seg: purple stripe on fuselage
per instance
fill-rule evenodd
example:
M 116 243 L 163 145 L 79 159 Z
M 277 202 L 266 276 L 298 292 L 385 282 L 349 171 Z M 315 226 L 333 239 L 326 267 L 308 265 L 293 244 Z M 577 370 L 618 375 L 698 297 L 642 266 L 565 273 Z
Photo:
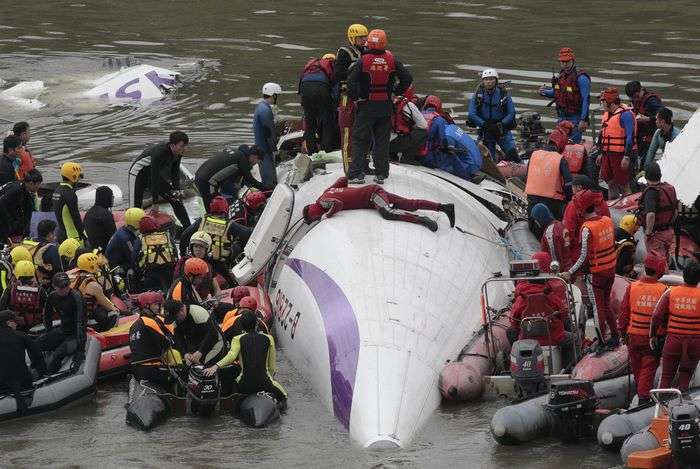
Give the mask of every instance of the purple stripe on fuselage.
M 324 324 L 328 347 L 332 392 L 334 414 L 346 428 L 349 428 L 350 418 L 359 351 L 359 331 L 354 312 L 347 298 L 339 286 L 324 272 L 316 266 L 303 260 L 295 258 L 289 258 L 286 263 L 306 284 L 311 291 L 319 308 Z

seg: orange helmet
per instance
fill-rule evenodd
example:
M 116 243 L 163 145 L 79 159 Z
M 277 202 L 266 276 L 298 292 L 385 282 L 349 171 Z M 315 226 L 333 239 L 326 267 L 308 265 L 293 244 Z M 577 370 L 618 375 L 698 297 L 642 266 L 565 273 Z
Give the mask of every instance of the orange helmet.
M 192 257 L 186 260 L 184 264 L 184 274 L 194 276 L 204 276 L 208 274 L 209 270 L 207 262 L 199 258 Z
M 567 61 L 575 60 L 575 56 L 574 52 L 571 48 L 567 47 L 562 47 L 559 51 L 558 60 L 566 62 Z
M 558 128 L 557 128 L 551 132 L 549 136 L 549 140 L 556 148 L 559 153 L 563 152 L 568 142 L 568 138 L 566 132 Z
M 246 309 L 255 310 L 257 309 L 257 302 L 254 298 L 250 296 L 245 296 L 247 297 L 242 298 L 239 303 L 239 307 L 242 309 Z
M 379 29 L 375 29 L 370 31 L 367 37 L 366 42 L 366 48 L 376 50 L 381 50 L 386 49 L 388 43 L 387 36 L 384 30 Z
M 600 100 L 606 102 L 607 104 L 616 103 L 620 101 L 620 97 L 619 92 L 617 89 L 618 88 L 610 87 L 602 91 L 600 95 Z
M 244 199 L 244 203 L 248 208 L 252 210 L 256 210 L 267 201 L 267 197 L 264 193 L 259 191 L 254 192 L 250 192 L 245 195 Z

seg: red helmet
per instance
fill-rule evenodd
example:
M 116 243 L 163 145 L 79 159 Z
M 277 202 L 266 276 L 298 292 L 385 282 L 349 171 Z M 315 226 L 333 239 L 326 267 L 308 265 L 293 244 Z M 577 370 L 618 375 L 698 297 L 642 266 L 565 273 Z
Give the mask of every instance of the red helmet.
M 558 60 L 561 61 L 566 61 L 575 60 L 575 56 L 574 52 L 571 48 L 567 47 L 562 47 L 559 51 Z
M 303 212 L 303 216 L 306 222 L 306 223 L 310 223 L 314 221 L 319 220 L 326 210 L 318 203 L 314 203 L 308 205 L 304 207 Z
M 541 272 L 545 273 L 549 273 L 550 271 L 551 258 L 550 254 L 545 251 L 541 251 L 533 254 L 532 259 L 537 261 Z
M 207 275 L 209 271 L 209 267 L 206 261 L 202 259 L 194 257 L 191 257 L 186 260 L 184 264 L 184 275 L 203 276 Z
M 557 124 L 556 129 L 562 130 L 567 136 L 570 135 L 574 128 L 574 126 L 572 122 L 564 120 L 562 120 Z
M 153 304 L 163 305 L 164 301 L 164 297 L 162 292 L 156 291 L 147 291 L 138 295 L 137 299 L 138 305 L 145 308 Z
M 248 287 L 244 286 L 236 286 L 233 290 L 231 294 L 231 296 L 232 300 L 236 303 L 240 302 L 241 299 L 249 295 L 249 292 Z
M 154 217 L 149 215 L 145 215 L 147 216 L 142 217 L 139 223 L 139 231 L 142 233 L 147 233 L 159 230 L 158 224 Z
M 568 142 L 568 138 L 564 131 L 558 128 L 550 132 L 549 138 L 549 142 L 553 143 L 559 153 L 563 152 Z
M 613 87 L 609 87 L 602 91 L 600 95 L 600 100 L 605 102 L 608 104 L 615 103 L 619 103 L 620 99 L 619 91 Z
M 209 205 L 209 212 L 212 214 L 221 214 L 225 215 L 228 214 L 229 208 L 229 204 L 225 198 L 221 196 L 215 196 L 211 201 Z
M 645 259 L 644 264 L 645 269 L 649 269 L 654 271 L 657 277 L 661 277 L 667 270 L 667 263 L 664 258 L 654 254 L 648 254 Z
M 245 296 L 247 297 L 242 298 L 239 303 L 239 307 L 242 309 L 246 309 L 255 310 L 257 309 L 257 302 L 254 298 L 250 296 Z
M 434 95 L 428 95 L 425 100 L 423 107 L 423 109 L 426 109 L 431 107 L 435 109 L 436 112 L 441 113 L 442 113 L 442 103 L 440 98 Z
M 266 202 L 267 197 L 264 193 L 259 191 L 249 192 L 244 196 L 244 203 L 248 208 L 252 210 L 256 210 Z
M 384 30 L 378 29 L 374 29 L 368 33 L 366 41 L 366 48 L 373 50 L 382 50 L 386 49 L 388 43 L 387 36 Z

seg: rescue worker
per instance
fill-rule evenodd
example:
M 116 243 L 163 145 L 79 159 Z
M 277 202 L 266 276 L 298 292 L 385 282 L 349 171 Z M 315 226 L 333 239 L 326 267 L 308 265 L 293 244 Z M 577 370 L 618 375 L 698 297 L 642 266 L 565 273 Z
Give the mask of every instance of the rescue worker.
M 339 86 L 339 94 L 338 122 L 339 130 L 341 151 L 343 156 L 344 168 L 346 174 L 349 169 L 351 150 L 352 132 L 356 111 L 356 102 L 348 96 L 347 81 L 351 67 L 355 65 L 362 54 L 368 33 L 368 29 L 363 24 L 351 24 L 347 30 L 347 38 L 348 44 L 340 47 L 337 52 L 333 75 Z
M 184 261 L 181 273 L 175 280 L 168 292 L 167 297 L 188 304 L 197 304 L 202 305 L 213 297 L 220 294 L 220 290 L 213 278 L 210 267 L 206 260 L 196 257 L 190 257 Z M 200 247 L 199 240 L 195 240 L 196 248 Z
M 83 298 L 76 290 L 72 289 L 69 277 L 65 272 L 57 272 L 52 279 L 53 291 L 48 295 L 44 312 L 44 323 L 46 332 L 38 338 L 37 344 L 42 351 L 52 352 L 48 365 L 48 373 L 54 373 L 58 371 L 64 358 L 74 354 L 80 359 L 84 354 L 86 339 L 86 322 Z M 60 320 L 60 325 L 52 328 L 52 321 L 56 314 Z
M 400 161 L 401 163 L 418 164 L 420 153 L 427 141 L 427 131 L 428 125 L 426 119 L 416 105 L 417 98 L 414 91 L 413 84 L 405 91 L 404 96 L 394 96 L 394 112 L 392 116 L 392 130 L 397 136 L 390 142 L 389 151 L 391 161 Z M 399 152 L 401 156 L 399 159 Z
M 352 159 L 348 173 L 350 184 L 363 184 L 368 151 L 371 142 L 375 174 L 374 182 L 381 185 L 389 175 L 389 145 L 391 129 L 391 118 L 393 110 L 392 95 L 403 95 L 411 84 L 413 79 L 407 69 L 387 49 L 387 36 L 383 30 L 375 29 L 368 34 L 366 44 L 367 49 L 350 72 L 348 79 L 348 91 L 350 98 L 357 102 L 357 111 L 352 132 Z
M 654 132 L 645 158 L 640 161 L 640 168 L 644 168 L 647 163 L 655 160 L 658 151 L 664 152 L 666 144 L 673 141 L 680 133 L 681 129 L 677 127 L 673 124 L 673 113 L 669 108 L 663 107 L 658 112 L 656 116 L 656 131 Z
M 187 365 L 201 364 L 205 366 L 210 366 L 225 356 L 228 350 L 223 336 L 207 310 L 198 305 L 193 304 L 187 305 L 182 302 L 172 299 L 167 299 L 164 304 L 165 324 L 175 323 L 174 338 L 176 346 L 183 355 L 184 360 Z
M 612 347 L 618 347 L 619 341 L 615 317 L 609 306 L 610 295 L 615 277 L 615 265 L 614 224 L 610 218 L 597 215 L 594 201 L 589 199 L 583 207 L 584 219 L 579 236 L 581 243 L 579 257 L 568 270 L 562 273 L 562 277 L 567 281 L 571 281 L 574 274 L 584 272 L 584 282 L 592 307 L 597 329 L 600 334 L 598 346 L 602 348 L 608 326 L 612 335 L 605 345 Z
M 56 236 L 55 232 L 57 225 L 55 221 L 48 219 L 40 221 L 37 226 L 38 237 L 32 240 L 28 238 L 22 241 L 22 245 L 25 246 L 32 256 L 32 261 L 36 269 L 36 278 L 40 285 L 46 289 L 50 289 L 52 274 L 63 270 L 63 267 L 58 249 L 55 243 Z
M 647 91 L 639 81 L 629 81 L 625 87 L 625 92 L 632 102 L 633 108 L 633 112 L 635 116 L 637 125 L 637 131 L 636 140 L 639 154 L 643 160 L 649 148 L 653 134 L 656 129 L 655 121 L 658 111 L 664 106 L 660 95 L 656 93 Z M 644 161 L 640 161 L 640 167 L 644 168 Z
M 3 139 L 3 153 L 0 157 L 0 186 L 12 181 L 16 181 L 19 180 L 17 172 L 20 165 L 20 159 L 19 152 L 21 148 L 21 142 L 19 138 L 13 135 L 10 135 Z
M 132 374 L 138 380 L 145 380 L 165 388 L 170 384 L 169 372 L 163 369 L 163 362 L 162 358 L 174 343 L 174 337 L 165 324 L 159 314 L 164 302 L 163 294 L 159 292 L 148 291 L 140 294 L 136 300 L 141 308 L 139 317 L 131 326 L 129 330 L 130 361 Z
M 52 196 L 54 213 L 60 229 L 57 234 L 59 243 L 68 238 L 72 238 L 80 241 L 82 246 L 87 239 L 78 206 L 78 201 L 76 193 L 75 186 L 83 176 L 82 168 L 79 163 L 71 162 L 66 162 L 61 167 L 61 173 L 62 181 L 59 186 L 55 189 Z
M 376 184 L 354 188 L 349 186 L 347 177 L 341 177 L 320 196 L 315 203 L 305 206 L 303 210 L 304 220 L 309 224 L 324 217 L 330 217 L 342 210 L 366 209 L 373 208 L 378 211 L 383 218 L 390 220 L 399 220 L 422 225 L 434 232 L 438 229 L 437 222 L 430 218 L 409 213 L 418 210 L 428 210 L 442 212 L 446 214 L 450 222 L 450 226 L 454 228 L 455 216 L 453 204 L 442 204 L 425 200 L 415 199 L 406 199 L 386 191 Z
M 499 83 L 499 76 L 496 69 L 488 68 L 481 73 L 481 82 L 472 96 L 469 103 L 469 121 L 479 129 L 479 138 L 489 150 L 493 159 L 497 162 L 496 145 L 500 146 L 506 160 L 521 163 L 511 131 L 516 125 L 515 117 L 516 111 L 510 94 L 505 86 Z
M 241 205 L 239 210 L 232 214 L 231 219 L 235 222 L 246 227 L 254 228 L 263 212 L 268 198 L 264 192 L 256 191 L 248 191 L 244 196 L 242 200 L 243 204 Z
M 174 269 L 174 276 L 178 277 L 182 275 L 185 263 L 188 259 L 197 258 L 203 260 L 207 263 L 208 271 L 208 280 L 197 288 L 201 298 L 206 298 L 210 296 L 219 297 L 221 293 L 220 287 L 216 277 L 211 256 L 212 244 L 213 246 L 212 238 L 207 232 L 201 231 L 196 231 L 190 238 L 189 248 L 187 253 L 179 259 Z
M 567 138 L 564 132 L 557 128 L 551 132 L 547 145 L 543 149 L 534 151 L 530 157 L 527 169 L 525 192 L 527 196 L 529 214 L 535 204 L 540 203 L 547 205 L 555 218 L 561 221 L 566 202 L 572 198 L 572 179 L 567 160 L 563 158 L 562 153 L 567 143 Z
M 116 324 L 118 317 L 120 313 L 116 307 L 106 295 L 96 276 L 99 270 L 99 260 L 98 255 L 92 252 L 79 255 L 76 268 L 67 272 L 71 282 L 71 288 L 78 291 L 84 300 L 85 304 L 85 311 L 87 319 L 87 324 L 98 332 L 102 332 L 111 328 Z
M 7 238 L 24 237 L 29 236 L 31 224 L 32 215 L 35 210 L 35 201 L 36 195 L 43 180 L 41 173 L 37 169 L 33 169 L 25 174 L 22 181 L 11 181 L 0 188 L 0 241 L 4 241 Z
M 206 160 L 197 169 L 194 182 L 204 202 L 205 208 L 209 206 L 213 197 L 222 194 L 236 199 L 242 184 L 260 190 L 265 190 L 265 186 L 251 175 L 251 169 L 258 164 L 263 155 L 260 149 L 256 146 L 240 145 L 235 151 L 227 148 Z
M 114 234 L 109 241 L 106 248 L 105 253 L 110 266 L 123 275 L 132 271 L 131 276 L 136 268 L 133 260 L 141 250 L 141 241 L 139 235 L 139 223 L 145 214 L 142 208 L 133 207 L 126 210 L 124 214 L 124 225 L 116 230 Z
M 635 215 L 627 214 L 620 219 L 619 225 L 615 230 L 616 262 L 616 274 L 634 278 L 634 256 L 636 252 L 637 242 L 634 236 L 639 227 L 637 223 Z
M 21 143 L 21 147 L 18 151 L 19 155 L 20 163 L 19 167 L 16 172 L 17 172 L 18 180 L 22 180 L 29 171 L 35 168 L 36 161 L 27 146 L 30 139 L 30 128 L 27 122 L 22 121 L 14 124 L 12 131 L 13 135 L 18 137 Z
M 274 123 L 274 115 L 272 106 L 277 103 L 278 96 L 282 93 L 281 85 L 271 82 L 263 84 L 262 91 L 262 99 L 256 106 L 253 118 L 253 131 L 255 139 L 255 145 L 262 151 L 262 155 L 259 165 L 260 174 L 263 186 L 270 189 L 274 188 L 277 183 L 277 179 L 275 159 L 278 138 Z
M 180 188 L 180 172 L 181 160 L 189 141 L 187 134 L 181 131 L 174 131 L 169 136 L 168 142 L 154 145 L 146 149 L 136 158 L 135 163 L 141 161 L 142 167 L 137 174 L 134 186 L 134 206 L 142 208 L 145 188 L 150 187 L 152 202 L 152 207 L 156 207 L 161 198 L 170 204 L 176 216 L 184 229 L 191 223 L 188 214 L 181 199 L 182 195 Z
M 630 364 L 635 380 L 640 405 L 650 401 L 650 391 L 653 387 L 655 375 L 660 359 L 650 347 L 649 334 L 652 314 L 657 303 L 666 289 L 665 285 L 659 281 L 666 271 L 667 266 L 665 260 L 652 254 L 648 254 L 644 262 L 644 274 L 636 281 L 627 286 L 620 308 L 620 315 L 618 319 L 618 333 L 623 337 L 628 349 Z
M 155 218 L 149 215 L 145 215 L 139 220 L 140 244 L 140 249 L 133 251 L 132 264 L 137 267 L 136 278 L 141 290 L 155 290 L 166 291 L 172 282 L 173 274 L 173 267 L 177 260 L 177 251 L 168 231 L 160 227 Z
M 599 141 L 600 153 L 597 158 L 596 164 L 600 169 L 600 177 L 607 182 L 610 190 L 609 198 L 631 194 L 630 187 L 631 175 L 635 165 L 637 146 L 635 137 L 636 133 L 636 122 L 633 113 L 621 104 L 619 93 L 616 88 L 607 88 L 600 95 L 601 108 L 604 112 L 602 121 Z
M 244 395 L 253 394 L 263 391 L 268 392 L 274 396 L 283 410 L 287 406 L 287 394 L 283 387 L 273 379 L 276 369 L 276 353 L 274 340 L 271 335 L 259 332 L 257 328 L 257 319 L 253 311 L 246 311 L 240 320 L 244 333 L 235 337 L 232 342 L 230 350 L 227 355 L 208 368 L 203 372 L 207 376 L 212 376 L 223 367 L 233 364 L 236 360 L 240 360 L 241 372 L 237 380 L 237 391 Z
M 233 221 L 228 219 L 229 209 L 228 202 L 222 196 L 217 196 L 210 202 L 208 213 L 202 218 L 197 220 L 186 230 L 181 234 L 180 251 L 182 256 L 186 255 L 187 249 L 190 245 L 190 240 L 195 231 L 201 231 L 209 235 L 212 241 L 210 259 L 214 273 L 221 275 L 228 282 L 229 286 L 235 285 L 236 281 L 230 271 L 236 257 L 241 253 L 253 230 Z
M 540 241 L 541 251 L 549 253 L 551 260 L 558 262 L 562 271 L 568 270 L 571 264 L 570 243 L 570 239 L 568 230 L 562 222 L 555 219 L 546 204 L 538 203 L 532 208 L 531 217 L 537 227 L 537 232 L 540 233 Z
M 0 309 L 8 309 L 14 312 L 16 316 L 15 321 L 20 328 L 27 331 L 34 326 L 42 323 L 43 316 L 43 310 L 47 295 L 45 290 L 37 282 L 35 276 L 35 267 L 30 261 L 24 260 L 18 262 L 14 269 L 14 277 L 10 284 L 9 288 L 3 291 L 0 301 Z
M 256 313 L 257 309 L 257 302 L 252 296 L 243 296 L 238 302 L 237 306 L 227 311 L 219 322 L 221 330 L 228 341 L 231 342 L 234 337 L 244 332 L 242 326 L 242 322 L 240 320 L 246 311 L 250 311 Z M 267 333 L 267 326 L 258 318 L 259 326 L 263 332 Z
M 568 312 L 565 294 L 560 281 L 533 278 L 529 280 L 521 280 L 516 283 L 514 301 L 509 318 L 511 327 L 507 330 L 507 335 L 511 344 L 517 340 L 528 338 L 537 340 L 541 346 L 555 345 L 561 348 L 563 369 L 569 369 L 574 363 L 574 334 L 569 331 L 572 327 Z M 545 317 L 548 324 L 542 335 L 532 333 L 528 334 L 521 325 L 522 320 L 529 317 Z M 534 253 L 533 259 L 537 261 L 541 272 L 550 274 L 550 264 L 552 260 L 546 251 Z M 536 322 L 531 324 L 536 327 Z
M 661 171 L 657 162 L 650 162 L 645 168 L 645 177 L 647 181 L 647 185 L 639 199 L 639 224 L 644 227 L 645 241 L 647 252 L 655 254 L 668 260 L 674 240 L 674 234 L 673 225 L 677 214 L 678 202 L 675 189 L 671 184 L 661 181 Z
M 669 388 L 674 377 L 678 373 L 677 389 L 684 393 L 688 390 L 690 380 L 700 360 L 700 290 L 697 285 L 700 281 L 700 264 L 690 261 L 683 271 L 683 285 L 672 287 L 664 292 L 656 305 L 651 319 L 650 338 L 650 347 L 655 350 L 662 348 L 662 366 L 660 388 Z M 663 344 L 659 338 L 663 327 L 666 331 L 666 338 Z
M 563 222 L 569 233 L 572 258 L 572 262 L 577 259 L 580 251 L 580 241 L 579 234 L 584 218 L 585 208 L 589 202 L 594 204 L 596 213 L 601 216 L 610 217 L 610 212 L 606 202 L 601 192 L 593 189 L 592 181 L 587 176 L 577 175 L 574 179 L 572 186 L 574 194 L 571 201 L 567 205 L 564 211 Z
M 99 249 L 104 253 L 110 239 L 116 230 L 116 225 L 111 211 L 114 201 L 113 193 L 111 188 L 107 186 L 100 186 L 96 189 L 95 196 L 95 204 L 89 209 L 85 215 L 84 222 L 85 229 L 90 246 L 94 249 Z
M 30 357 L 32 367 L 40 377 L 46 374 L 46 365 L 42 354 L 35 342 L 24 333 L 16 330 L 17 326 L 15 314 L 8 310 L 2 310 L 0 314 L 0 355 L 2 359 L 0 363 L 0 394 L 9 393 L 15 397 L 17 405 L 17 415 L 23 415 L 27 408 L 27 403 L 20 395 L 21 391 L 31 389 L 33 384 L 33 377 L 26 362 L 25 355 Z
M 327 152 L 332 151 L 336 146 L 337 131 L 335 124 L 332 90 L 335 80 L 333 74 L 333 69 L 336 56 L 332 54 L 326 54 L 321 58 L 312 58 L 307 61 L 300 75 L 298 89 L 304 114 L 304 138 L 308 154 L 313 154 L 322 149 Z M 317 141 L 317 134 L 320 135 L 320 146 Z
M 62 267 L 62 271 L 69 270 L 76 256 L 77 251 L 81 248 L 80 242 L 73 238 L 68 238 L 59 245 L 58 250 L 59 255 L 61 259 Z
M 485 159 L 477 144 L 468 134 L 455 124 L 451 123 L 441 115 L 431 115 L 426 147 L 427 153 L 421 160 L 421 164 L 428 167 L 440 169 L 466 180 L 470 180 L 472 176 L 482 168 Z
M 553 99 L 556 104 L 559 121 L 570 121 L 573 125 L 573 129 L 569 138 L 575 143 L 580 143 L 583 133 L 587 128 L 589 120 L 589 112 L 591 81 L 590 77 L 585 71 L 578 69 L 574 52 L 571 48 L 563 47 L 559 50 L 558 58 L 561 69 L 558 76 L 552 78 L 552 87 L 542 86 L 539 90 L 540 95 Z

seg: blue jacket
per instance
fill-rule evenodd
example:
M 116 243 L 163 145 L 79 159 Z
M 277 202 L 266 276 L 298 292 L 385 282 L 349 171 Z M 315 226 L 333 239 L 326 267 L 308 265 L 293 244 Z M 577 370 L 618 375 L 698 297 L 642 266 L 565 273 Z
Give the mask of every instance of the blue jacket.
M 265 154 L 273 154 L 277 147 L 277 139 L 272 108 L 270 104 L 263 100 L 257 104 L 253 118 L 253 128 L 255 143 Z
M 511 126 L 514 122 L 516 111 L 510 94 L 498 85 L 492 92 L 487 92 L 482 85 L 472 96 L 469 103 L 469 119 L 478 127 L 483 127 L 487 121 L 494 121 L 501 122 L 504 127 Z M 502 98 L 504 100 L 502 105 L 501 103 Z
M 476 171 L 480 170 L 482 163 L 482 157 L 477 144 L 471 137 L 458 126 L 454 124 L 448 124 L 444 118 L 438 117 L 433 119 L 428 137 L 428 146 L 429 152 L 424 159 L 425 165 L 443 170 L 468 180 Z
M 118 266 L 126 270 L 135 265 L 135 261 L 137 261 L 141 248 L 141 242 L 139 236 L 126 226 L 122 226 L 116 230 L 114 234 L 111 238 L 106 248 L 105 254 L 111 267 L 113 268 Z

